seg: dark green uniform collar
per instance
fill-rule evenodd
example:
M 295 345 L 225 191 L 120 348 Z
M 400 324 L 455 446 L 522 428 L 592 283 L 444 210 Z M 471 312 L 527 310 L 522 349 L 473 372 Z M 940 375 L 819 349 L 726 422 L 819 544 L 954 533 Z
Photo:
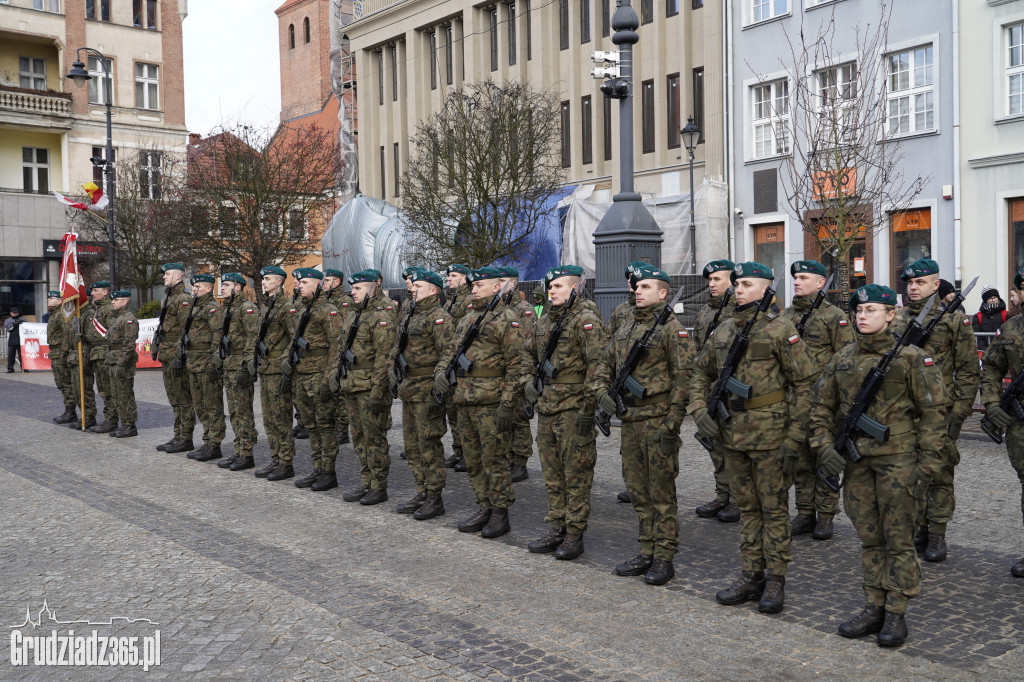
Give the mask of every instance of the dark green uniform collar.
M 893 346 L 895 342 L 895 337 L 892 330 L 892 323 L 888 327 L 877 333 L 870 335 L 858 334 L 857 339 L 858 347 L 861 352 L 877 354 L 881 355 L 887 353 Z
M 817 295 L 813 296 L 795 296 L 792 301 L 792 307 L 796 310 L 805 311 L 811 307 Z
M 667 301 L 661 301 L 645 308 L 634 307 L 633 312 L 634 319 L 638 321 L 651 320 L 665 307 Z
M 907 308 L 914 316 L 918 315 L 931 297 L 935 295 L 934 292 L 931 296 L 915 301 L 908 301 Z M 937 301 L 936 304 L 930 312 L 929 316 L 940 309 L 940 305 Z
M 731 298 L 731 294 L 727 292 L 716 297 L 714 296 L 709 296 L 708 305 L 713 309 L 717 309 L 729 303 L 729 299 L 727 296 Z

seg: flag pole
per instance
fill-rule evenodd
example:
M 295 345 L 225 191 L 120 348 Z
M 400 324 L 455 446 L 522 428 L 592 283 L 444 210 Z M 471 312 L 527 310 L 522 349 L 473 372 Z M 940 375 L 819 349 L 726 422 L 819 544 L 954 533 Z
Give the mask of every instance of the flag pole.
M 78 339 L 77 347 L 78 357 L 78 368 L 80 380 L 80 405 L 82 430 L 84 431 L 86 427 L 86 406 L 84 398 L 84 375 L 82 346 L 80 313 L 81 305 L 81 301 L 80 297 L 76 297 L 76 323 L 78 331 L 77 337 Z

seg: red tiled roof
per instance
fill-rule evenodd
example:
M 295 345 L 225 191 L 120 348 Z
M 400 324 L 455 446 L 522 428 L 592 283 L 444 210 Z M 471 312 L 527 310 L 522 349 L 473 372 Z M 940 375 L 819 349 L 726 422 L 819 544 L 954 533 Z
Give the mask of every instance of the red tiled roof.
M 286 0 L 282 5 L 275 10 L 275 13 L 278 14 L 284 10 L 290 7 L 298 4 L 306 0 Z

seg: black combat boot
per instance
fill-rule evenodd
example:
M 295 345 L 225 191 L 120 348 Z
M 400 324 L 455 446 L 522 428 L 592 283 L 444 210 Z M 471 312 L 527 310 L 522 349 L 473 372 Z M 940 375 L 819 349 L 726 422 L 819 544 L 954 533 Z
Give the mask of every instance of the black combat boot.
M 739 522 L 741 513 L 736 503 L 730 502 L 727 506 L 717 513 L 716 517 L 720 522 L 729 523 Z
M 188 452 L 194 450 L 194 445 L 191 439 L 186 440 L 182 439 L 178 439 L 177 444 L 170 444 L 163 450 L 169 454 L 184 452 Z
M 718 513 L 728 505 L 728 501 L 723 501 L 717 498 L 716 499 L 706 502 L 696 508 L 695 512 L 698 517 L 705 518 L 716 518 Z
M 241 471 L 254 468 L 255 467 L 254 458 L 251 456 L 245 456 L 239 457 L 230 465 L 229 470 L 232 471 Z
M 219 444 L 211 444 L 208 448 L 205 454 L 195 458 L 197 461 L 204 462 L 219 459 L 222 457 L 222 451 Z
M 349 434 L 348 429 L 346 429 L 337 433 L 337 437 L 339 445 L 349 444 L 351 442 Z
M 562 543 L 555 552 L 555 558 L 561 560 L 573 560 L 579 557 L 584 551 L 583 534 L 567 534 Z
M 288 479 L 294 477 L 294 470 L 292 465 L 288 463 L 279 462 L 266 477 L 268 481 L 276 481 Z
M 53 418 L 53 421 L 58 424 L 70 424 L 78 419 L 76 409 L 72 406 L 70 407 L 65 407 L 63 414 Z
M 495 508 L 492 512 L 491 516 L 488 522 L 481 531 L 482 538 L 498 538 L 510 532 L 510 525 L 509 512 L 508 508 Z
M 717 592 L 715 598 L 720 604 L 729 605 L 737 605 L 760 598 L 765 589 L 766 582 L 764 573 L 760 571 L 743 571 L 738 579 L 728 589 Z
M 106 420 L 100 424 L 87 428 L 87 432 L 99 434 L 115 432 L 118 427 L 118 421 L 106 421 Z
M 404 514 L 412 514 L 421 506 L 426 502 L 426 494 L 423 492 L 418 492 L 414 497 L 407 501 L 396 506 L 397 513 Z
M 427 495 L 426 500 L 413 514 L 413 518 L 417 520 L 426 520 L 440 516 L 445 514 L 445 509 L 441 493 L 434 495 Z
M 198 448 L 193 450 L 187 454 L 187 458 L 191 459 L 196 460 L 204 455 L 208 451 L 211 446 L 208 444 L 204 444 Z
M 675 576 L 674 566 L 672 561 L 654 557 L 652 565 L 644 577 L 644 582 L 649 585 L 660 586 L 665 584 Z
M 454 464 L 453 471 L 462 473 L 468 472 L 468 465 L 464 457 L 460 457 L 460 459 Z
M 229 469 L 238 459 L 237 455 L 232 455 L 232 456 L 224 458 L 217 463 L 217 467 L 224 469 Z
M 1012 565 L 1010 570 L 1013 577 L 1020 578 L 1024 578 L 1024 557 L 1023 557 Z
M 924 560 L 931 562 L 943 562 L 947 557 L 947 549 L 944 534 L 936 533 L 929 533 L 927 545 L 924 554 Z
M 653 556 L 641 553 L 618 565 L 614 569 L 615 574 L 621 576 L 636 576 L 644 574 L 650 569 L 653 563 Z
M 404 449 L 400 451 L 399 455 L 400 459 L 405 460 L 409 459 L 407 453 L 405 449 Z
M 800 512 L 791 520 L 791 535 L 794 536 L 810 533 L 816 528 L 816 518 L 813 512 L 809 514 Z
M 481 531 L 489 522 L 492 515 L 492 509 L 488 509 L 480 508 L 475 515 L 458 523 L 457 527 L 460 532 L 467 533 L 475 533 Z
M 386 488 L 378 490 L 370 489 L 359 501 L 360 504 L 366 506 L 371 506 L 382 503 L 388 500 L 388 493 Z
M 621 503 L 625 503 L 627 504 L 631 503 L 631 497 L 628 491 L 621 491 L 616 496 L 616 500 Z
M 885 611 L 883 606 L 866 605 L 858 616 L 841 624 L 838 629 L 838 634 L 847 638 L 858 638 L 877 633 L 881 630 L 885 619 Z
M 908 631 L 904 615 L 886 611 L 882 628 L 878 634 L 877 639 L 878 645 L 884 647 L 899 647 L 904 643 L 908 635 Z
M 462 458 L 459 454 L 453 454 L 445 460 L 445 468 L 454 468 L 455 466 Z
M 920 553 L 924 552 L 928 543 L 928 537 L 929 535 L 927 526 L 918 526 L 915 530 L 913 541 L 915 548 L 919 554 Z
M 294 485 L 298 488 L 309 488 L 317 479 L 321 473 L 319 468 L 314 468 L 311 474 L 295 480 Z
M 566 529 L 562 527 L 560 528 L 552 528 L 546 534 L 534 541 L 529 543 L 527 547 L 528 551 L 532 553 L 546 553 L 555 551 L 563 542 L 566 536 Z
M 769 614 L 782 612 L 784 605 L 784 593 L 785 577 L 776 575 L 769 574 L 767 577 L 765 587 L 759 602 L 759 612 Z
M 834 533 L 833 522 L 833 516 L 828 514 L 824 514 L 818 513 L 817 522 L 812 533 L 812 538 L 816 540 L 823 541 L 831 539 Z
M 359 486 L 361 487 L 345 492 L 342 496 L 343 500 L 347 502 L 356 502 L 360 500 L 369 493 L 369 488 L 366 486 Z
M 135 424 L 122 424 L 116 431 L 110 434 L 112 436 L 118 438 L 123 438 L 136 437 L 138 434 Z
M 90 429 L 96 426 L 97 423 L 95 417 L 86 417 L 85 425 L 84 430 L 88 431 Z M 80 417 L 73 422 L 68 424 L 68 427 L 74 430 L 82 430 L 82 423 Z
M 276 468 L 280 461 L 273 459 L 270 463 L 258 469 L 254 472 L 254 476 L 258 478 L 267 478 L 272 471 Z
M 338 487 L 337 477 L 335 471 L 322 471 L 315 482 L 311 484 L 310 489 L 317 492 L 329 490 Z
M 512 465 L 510 474 L 512 482 L 518 482 L 529 479 L 529 475 L 526 466 L 516 465 Z
M 309 434 L 308 430 L 305 426 L 299 425 L 293 429 L 293 435 L 295 439 L 305 440 L 309 439 Z

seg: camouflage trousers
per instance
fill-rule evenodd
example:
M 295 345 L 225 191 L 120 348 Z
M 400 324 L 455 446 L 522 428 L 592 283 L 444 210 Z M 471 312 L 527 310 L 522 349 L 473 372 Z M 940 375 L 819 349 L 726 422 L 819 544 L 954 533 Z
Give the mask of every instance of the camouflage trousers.
M 795 488 L 796 507 L 799 513 L 809 515 L 815 513 L 824 514 L 833 516 L 839 512 L 839 493 L 831 491 L 817 475 L 818 465 L 817 456 L 805 441 L 798 453 L 799 457 L 793 477 L 793 484 Z
M 335 401 L 337 421 L 336 434 L 339 438 L 344 434 L 348 434 L 350 427 L 350 421 L 345 400 L 342 398 Z
M 194 430 L 196 422 L 196 415 L 193 407 L 189 385 L 189 374 L 186 369 L 176 370 L 172 359 L 162 365 L 162 374 L 165 391 L 174 414 L 174 437 L 185 441 L 192 440 Z
M 66 409 L 74 409 L 76 402 L 74 391 L 74 384 L 71 376 L 70 367 L 63 356 L 51 356 L 51 365 L 53 373 L 54 382 L 57 387 L 61 391 L 63 403 Z M 75 368 L 77 373 L 77 365 Z
M 1017 475 L 1021 485 L 1021 507 L 1022 517 L 1024 517 L 1024 423 L 1014 421 L 1007 430 L 1006 440 L 1009 459 L 1012 466 Z
M 280 387 L 280 374 L 262 374 L 260 378 L 260 394 L 264 427 L 273 461 L 291 465 L 295 455 L 295 442 L 292 434 L 293 414 L 292 389 Z
M 725 448 L 726 469 L 729 474 L 731 492 L 741 513 L 740 535 L 742 571 L 765 571 L 778 576 L 786 576 L 788 562 L 792 562 L 791 541 L 791 530 L 788 503 L 788 487 L 776 450 L 740 451 Z
M 522 409 L 522 402 L 515 408 L 513 429 L 510 440 L 510 459 L 512 466 L 521 466 L 525 467 L 533 452 L 533 436 L 530 423 Z
M 239 457 L 251 457 L 258 437 L 255 421 L 253 406 L 254 396 L 254 383 L 245 373 L 245 378 L 239 380 L 236 369 L 230 370 L 225 367 L 224 382 L 226 393 L 229 419 L 234 433 L 234 456 Z
M 939 452 L 942 463 L 929 485 L 927 498 L 917 503 L 917 525 L 927 525 L 930 533 L 945 534 L 947 525 L 952 519 L 956 504 L 954 488 L 955 467 L 959 464 L 960 456 L 957 444 L 945 436 L 943 449 Z
M 346 394 L 344 398 L 350 419 L 351 438 L 353 446 L 359 458 L 361 485 L 372 490 L 386 490 L 390 464 L 389 446 L 386 435 L 387 426 L 390 422 L 390 409 L 387 415 L 382 416 L 375 413 L 371 406 L 370 390 Z
M 103 421 L 111 423 L 117 423 L 119 419 L 116 403 L 113 396 L 108 366 L 105 361 L 105 353 L 100 356 L 91 360 L 95 377 L 97 391 L 103 400 Z
M 725 454 L 723 449 L 720 445 L 716 443 L 713 449 L 709 454 L 713 464 L 715 485 L 716 499 L 724 503 L 728 503 L 731 497 L 729 479 L 725 465 Z
M 134 392 L 134 384 L 136 373 L 136 367 L 133 362 L 119 368 L 121 375 L 115 379 L 113 372 L 114 365 L 110 364 L 106 365 L 107 371 L 110 378 L 111 399 L 115 406 L 120 422 L 125 425 L 134 426 L 137 420 L 137 404 Z
M 861 556 L 864 589 L 868 605 L 883 606 L 889 611 L 899 614 L 905 613 L 908 600 L 919 595 L 921 572 L 913 541 L 915 500 L 906 484 L 917 458 L 912 454 L 866 456 L 856 463 L 847 463 L 844 478 L 844 509 L 854 525 L 862 544 Z
M 327 472 L 334 472 L 338 450 L 336 401 L 333 396 L 326 402 L 321 401 L 319 395 L 324 373 L 314 372 L 305 374 L 295 374 L 293 384 L 293 400 L 300 422 L 308 429 L 312 460 L 314 468 Z
M 460 432 L 458 425 L 458 407 L 450 401 L 446 403 L 446 416 L 448 427 L 452 434 L 452 442 L 453 454 L 462 459 L 463 453 Z
M 550 415 L 539 414 L 538 419 L 538 449 L 548 501 L 548 512 L 544 520 L 556 529 L 564 527 L 571 534 L 581 534 L 586 532 L 591 509 L 590 499 L 596 461 L 596 436 L 591 426 L 591 434 L 582 437 L 577 435 L 574 420 L 579 411 L 566 410 Z
M 189 387 L 193 405 L 203 429 L 203 441 L 205 445 L 219 446 L 225 437 L 225 423 L 223 389 L 222 377 L 214 370 L 208 371 L 189 371 Z
M 69 364 L 69 369 L 71 373 L 73 392 L 75 401 L 79 406 L 86 419 L 95 419 L 97 413 L 96 398 L 94 390 L 94 374 L 93 363 L 88 358 L 86 350 L 83 354 L 81 369 L 81 377 L 76 353 L 75 364 Z M 84 407 L 80 404 L 82 399 L 83 381 L 84 379 Z
M 403 437 L 407 460 L 415 480 L 417 491 L 429 495 L 440 495 L 446 484 L 446 474 L 444 452 L 441 439 L 446 430 L 445 421 L 445 408 L 429 397 L 426 402 L 402 402 Z
M 665 456 L 660 449 L 659 431 L 664 422 L 664 416 L 654 418 L 622 422 L 621 438 L 622 475 L 639 521 L 639 543 L 643 554 L 671 561 L 677 551 L 679 538 L 679 529 L 675 480 L 679 471 L 678 446 L 673 456 Z
M 469 477 L 478 504 L 485 509 L 508 509 L 514 502 L 517 496 L 511 481 L 509 454 L 511 432 L 499 433 L 495 422 L 496 404 L 482 405 L 459 405 L 458 412 L 460 437 Z

